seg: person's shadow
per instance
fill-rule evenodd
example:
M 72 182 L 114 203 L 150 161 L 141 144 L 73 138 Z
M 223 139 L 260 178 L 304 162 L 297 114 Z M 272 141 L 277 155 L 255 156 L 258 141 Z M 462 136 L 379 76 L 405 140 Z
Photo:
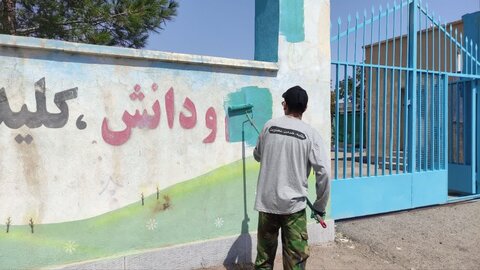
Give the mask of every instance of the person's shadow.
M 248 221 L 249 223 L 248 215 L 242 222 L 241 234 L 235 241 L 232 245 L 223 263 L 224 267 L 228 270 L 239 269 L 253 269 L 252 258 L 252 240 L 249 232 Z
M 232 245 L 223 263 L 224 267 L 228 270 L 239 269 L 253 269 L 252 256 L 252 241 L 251 237 L 249 233 L 249 219 L 247 211 L 247 200 L 246 185 L 245 142 L 245 124 L 250 122 L 248 120 L 243 122 L 242 129 L 242 150 L 243 172 L 243 180 L 244 218 L 242 221 L 241 230 L 241 234 L 235 241 Z

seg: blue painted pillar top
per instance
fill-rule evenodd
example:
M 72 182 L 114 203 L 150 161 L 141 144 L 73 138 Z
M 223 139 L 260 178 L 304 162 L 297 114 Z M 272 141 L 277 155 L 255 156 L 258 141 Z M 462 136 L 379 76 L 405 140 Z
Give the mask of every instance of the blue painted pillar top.
M 254 58 L 259 61 L 278 62 L 278 45 L 279 23 L 279 0 L 255 0 L 255 53 Z
M 473 13 L 467 14 L 462 16 L 463 25 L 464 29 L 464 36 L 468 37 L 469 40 L 473 41 L 473 46 L 478 45 L 480 45 L 480 11 L 478 11 Z M 465 65 L 469 62 L 468 61 L 464 61 L 463 66 L 463 70 L 467 70 Z
M 274 62 L 278 62 L 279 35 L 283 36 L 287 42 L 292 43 L 304 42 L 305 38 L 304 23 L 305 23 L 304 8 L 304 0 L 256 0 L 255 11 L 255 60 Z

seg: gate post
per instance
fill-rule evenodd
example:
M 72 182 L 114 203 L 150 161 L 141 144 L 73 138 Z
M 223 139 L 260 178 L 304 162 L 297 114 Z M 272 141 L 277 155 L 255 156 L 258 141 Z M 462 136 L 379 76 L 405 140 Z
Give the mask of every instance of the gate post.
M 278 46 L 279 24 L 279 0 L 273 1 L 262 0 L 260 1 L 255 1 L 255 60 L 261 61 L 278 62 Z
M 442 164 L 444 169 L 448 171 L 449 149 L 450 146 L 449 141 L 449 131 L 450 133 L 449 124 L 449 110 L 448 106 L 449 94 L 449 77 L 447 74 L 443 75 L 443 89 L 444 101 L 443 108 L 445 116 L 444 117 L 444 135 L 443 133 L 444 138 L 443 142 L 444 154 L 444 164 Z
M 406 102 L 409 116 L 408 119 L 408 150 L 407 171 L 411 173 L 415 171 L 416 159 L 415 151 L 416 147 L 416 114 L 417 108 L 416 104 L 417 82 L 417 43 L 418 21 L 418 14 L 417 12 L 418 0 L 412 0 L 409 4 L 409 15 L 408 38 L 409 42 L 408 47 L 408 64 L 409 72 L 408 70 L 409 78 L 407 84 L 408 94 L 409 100 Z

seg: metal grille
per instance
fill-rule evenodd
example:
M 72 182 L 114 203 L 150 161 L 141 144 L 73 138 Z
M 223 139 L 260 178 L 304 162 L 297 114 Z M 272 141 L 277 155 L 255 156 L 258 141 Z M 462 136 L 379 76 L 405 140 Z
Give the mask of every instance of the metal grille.
M 372 8 L 369 12 L 364 11 L 362 15 L 348 16 L 346 22 L 339 19 L 333 27 L 331 40 L 332 52 L 332 108 L 332 138 L 333 174 L 335 179 L 343 179 L 411 173 L 424 171 L 445 170 L 447 165 L 448 129 L 452 130 L 452 122 L 448 122 L 447 89 L 456 101 L 461 96 L 446 88 L 448 76 L 477 76 L 477 46 L 459 33 L 455 26 L 445 24 L 418 0 L 404 0 L 391 6 Z M 449 155 L 451 159 L 458 151 Z M 450 118 L 453 111 L 449 111 Z

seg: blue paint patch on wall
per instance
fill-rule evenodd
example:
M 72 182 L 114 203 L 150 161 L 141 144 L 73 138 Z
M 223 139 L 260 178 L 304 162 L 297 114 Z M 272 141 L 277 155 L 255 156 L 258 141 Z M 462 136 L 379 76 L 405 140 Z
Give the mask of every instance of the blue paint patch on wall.
M 244 87 L 228 95 L 225 101 L 224 106 L 227 117 L 228 140 L 231 142 L 242 142 L 242 128 L 244 128 L 245 134 L 245 140 L 248 145 L 255 146 L 258 136 L 256 131 L 248 122 L 244 124 L 248 119 L 244 113 L 229 113 L 228 107 L 233 106 L 237 106 L 245 104 L 250 104 L 254 106 L 249 114 L 260 132 L 266 122 L 272 118 L 272 96 L 268 88 L 259 88 L 255 86 L 247 86 L 249 87 Z
M 297 0 L 293 1 L 289 0 L 281 0 L 280 13 L 280 34 L 285 35 L 287 42 L 294 43 L 301 42 L 305 40 L 304 22 L 304 0 Z

